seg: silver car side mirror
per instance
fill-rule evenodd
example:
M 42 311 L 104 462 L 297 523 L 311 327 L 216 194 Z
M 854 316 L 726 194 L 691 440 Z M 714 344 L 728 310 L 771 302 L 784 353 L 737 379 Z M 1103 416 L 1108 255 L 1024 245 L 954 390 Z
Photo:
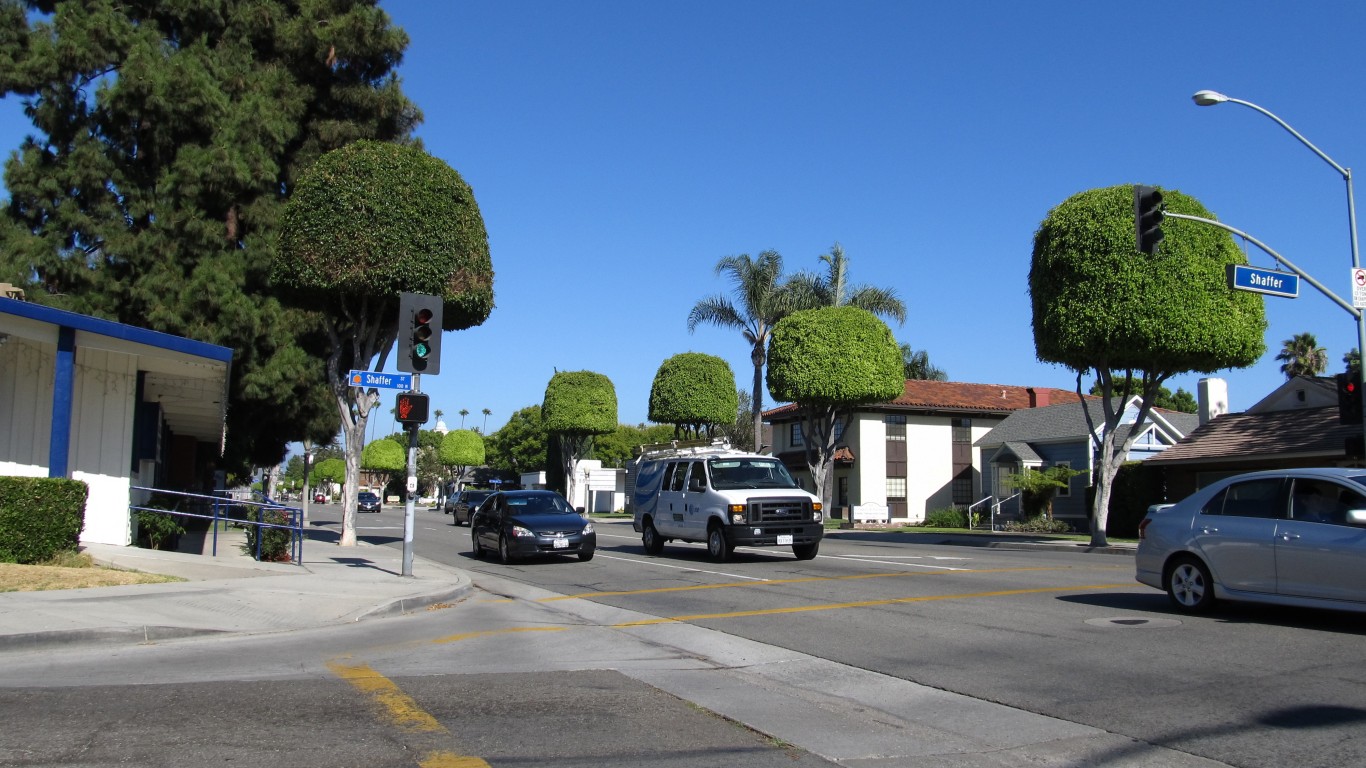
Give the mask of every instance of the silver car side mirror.
M 1352 509 L 1345 512 L 1345 522 L 1354 525 L 1366 525 L 1366 509 Z

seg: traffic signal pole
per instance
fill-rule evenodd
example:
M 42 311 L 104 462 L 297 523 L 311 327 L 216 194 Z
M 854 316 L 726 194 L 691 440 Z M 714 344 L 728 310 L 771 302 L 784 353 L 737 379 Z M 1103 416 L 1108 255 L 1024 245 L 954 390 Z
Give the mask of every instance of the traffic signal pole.
M 406 426 L 409 437 L 407 456 L 406 502 L 405 509 L 402 568 L 401 577 L 413 577 L 413 546 L 415 523 L 415 499 L 417 484 L 417 451 L 419 443 L 418 435 L 421 424 L 409 422 Z M 413 390 L 420 392 L 420 374 L 413 374 Z

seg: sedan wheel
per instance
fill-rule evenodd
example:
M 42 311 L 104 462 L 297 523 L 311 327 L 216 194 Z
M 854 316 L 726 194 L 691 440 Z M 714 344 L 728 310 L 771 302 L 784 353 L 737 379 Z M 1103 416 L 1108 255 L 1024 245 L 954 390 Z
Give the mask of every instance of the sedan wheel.
M 484 551 L 478 536 L 478 532 L 473 530 L 471 532 L 472 545 L 474 557 L 481 558 L 484 556 Z
M 1188 613 L 1200 613 L 1209 610 L 1215 601 L 1212 578 L 1206 566 L 1200 560 L 1190 557 L 1183 557 L 1175 562 L 1168 570 L 1166 580 L 1166 588 L 1170 599 L 1177 608 Z
M 588 550 L 586 551 L 581 551 L 578 555 L 578 559 L 581 561 L 589 561 L 593 559 L 595 553 L 594 550 Z
M 715 562 L 725 562 L 730 556 L 733 550 L 726 539 L 722 528 L 718 525 L 713 525 L 708 532 L 707 544 L 708 554 L 711 560 Z
M 506 535 L 500 535 L 499 542 L 499 553 L 500 561 L 504 564 L 508 564 L 514 561 L 508 543 Z

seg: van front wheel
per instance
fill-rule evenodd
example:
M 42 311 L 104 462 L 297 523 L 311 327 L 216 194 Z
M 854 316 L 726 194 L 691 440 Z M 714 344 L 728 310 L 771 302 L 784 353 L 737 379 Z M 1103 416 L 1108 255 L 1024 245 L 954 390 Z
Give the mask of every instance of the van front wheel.
M 732 547 L 726 539 L 723 529 L 718 525 L 714 525 L 709 528 L 707 540 L 708 555 L 713 562 L 723 562 L 730 558 Z
M 808 544 L 793 545 L 793 550 L 794 554 L 798 560 L 810 560 L 816 558 L 819 548 L 819 541 Z
M 662 553 L 664 546 L 664 541 L 651 522 L 647 521 L 645 524 L 642 536 L 643 547 L 647 555 L 657 556 Z

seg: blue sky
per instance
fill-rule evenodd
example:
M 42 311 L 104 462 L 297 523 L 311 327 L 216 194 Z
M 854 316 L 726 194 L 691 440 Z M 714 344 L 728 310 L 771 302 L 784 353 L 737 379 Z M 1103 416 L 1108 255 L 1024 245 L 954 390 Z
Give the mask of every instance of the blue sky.
M 721 256 L 777 249 L 789 272 L 819 269 L 818 257 L 839 241 L 850 259 L 852 280 L 894 289 L 908 307 L 907 322 L 892 329 L 956 381 L 1072 388 L 1073 373 L 1035 360 L 1027 282 L 1033 232 L 1054 205 L 1084 189 L 1127 183 L 1156 184 L 1196 196 L 1223 221 L 1262 240 L 1350 300 L 1346 189 L 1341 176 L 1269 119 L 1237 104 L 1197 108 L 1190 95 L 1206 87 L 1259 104 L 1278 114 L 1343 166 L 1366 165 L 1365 4 L 1242 2 L 696 2 L 469 0 L 455 3 L 381 2 L 412 40 L 398 74 L 426 118 L 418 132 L 428 151 L 449 163 L 473 186 L 490 235 L 497 308 L 482 327 L 445 335 L 441 373 L 422 382 L 453 429 L 467 408 L 466 426 L 501 427 L 514 411 L 539 402 L 554 370 L 597 370 L 615 383 L 622 423 L 645 422 L 651 381 L 662 360 L 688 350 L 723 356 L 746 389 L 753 371 L 740 333 L 710 327 L 687 333 L 687 313 L 699 299 L 731 290 L 712 270 Z M 1234 411 L 1246 408 L 1284 381 L 1273 355 L 1292 334 L 1311 331 L 1328 350 L 1332 372 L 1356 341 L 1356 322 L 1343 310 L 1304 285 L 1299 299 L 1267 298 L 1267 355 L 1253 368 L 1226 372 Z M 14 147 L 28 128 L 15 99 L 0 100 L 0 146 Z M 1271 259 L 1249 245 L 1250 263 L 1271 268 Z M 1194 393 L 1198 374 L 1170 382 Z

